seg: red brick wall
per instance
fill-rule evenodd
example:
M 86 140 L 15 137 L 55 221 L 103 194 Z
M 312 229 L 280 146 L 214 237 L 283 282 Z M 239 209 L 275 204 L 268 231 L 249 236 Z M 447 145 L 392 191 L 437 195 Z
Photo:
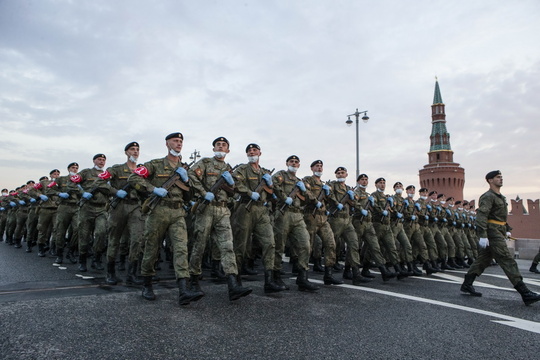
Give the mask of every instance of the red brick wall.
M 538 199 L 534 201 L 530 199 L 527 200 L 527 209 L 524 208 L 523 199 L 517 200 L 511 199 L 511 207 L 508 219 L 509 225 L 513 228 L 512 232 L 512 236 L 517 238 L 536 239 L 540 239 L 540 200 Z

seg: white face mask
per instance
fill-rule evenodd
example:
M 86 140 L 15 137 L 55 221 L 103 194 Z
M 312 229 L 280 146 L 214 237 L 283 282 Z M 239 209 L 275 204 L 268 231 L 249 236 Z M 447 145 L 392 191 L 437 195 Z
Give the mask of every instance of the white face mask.
M 170 148 L 169 153 L 173 156 L 178 157 L 182 154 L 179 152 L 174 151 L 176 150 L 171 149 Z
M 346 178 L 337 178 L 337 181 L 340 182 L 345 182 L 346 180 Z
M 458 210 L 461 211 L 464 209 L 460 207 L 459 206 Z
M 378 188 L 377 187 L 377 191 L 380 192 L 384 192 L 384 190 L 382 190 Z
M 431 199 L 431 202 L 436 202 L 438 200 L 434 199 Z
M 247 159 L 248 157 L 248 162 L 251 163 L 255 163 L 259 160 L 259 156 L 248 156 Z
M 99 171 L 103 171 L 104 168 L 99 167 L 96 165 L 95 164 L 94 168 Z
M 320 177 L 324 174 L 321 172 L 313 172 L 314 175 L 318 177 Z
M 363 189 L 366 189 L 368 187 L 366 186 L 365 186 L 358 184 L 358 188 L 359 187 Z
M 454 204 L 449 204 L 449 207 L 452 208 L 454 207 Z
M 421 196 L 419 197 L 423 200 L 427 200 L 428 197 L 426 196 Z
M 129 157 L 128 161 L 133 163 L 137 163 L 138 158 L 137 158 L 133 156 L 129 156 Z
M 439 203 L 444 205 L 446 202 L 447 201 L 439 201 L 441 202 Z
M 403 191 L 404 190 L 399 188 L 395 190 L 395 193 L 399 195 L 402 194 Z
M 7 192 L 3 192 L 2 195 L 3 196 L 8 196 L 8 193 Z
M 415 194 L 409 193 L 407 194 L 409 198 L 413 198 Z
M 288 167 L 288 171 L 291 172 L 296 173 L 298 169 L 297 167 L 289 166 Z
M 77 173 L 69 171 L 71 172 L 69 172 L 70 176 L 78 175 L 77 174 Z
M 214 152 L 214 156 L 217 158 L 221 159 L 225 158 L 226 154 L 225 152 Z

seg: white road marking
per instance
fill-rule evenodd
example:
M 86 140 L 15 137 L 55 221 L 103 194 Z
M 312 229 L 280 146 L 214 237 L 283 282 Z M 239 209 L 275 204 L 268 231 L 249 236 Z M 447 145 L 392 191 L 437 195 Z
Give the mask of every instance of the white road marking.
M 345 287 L 353 290 L 370 292 L 420 302 L 451 308 L 468 312 L 489 316 L 495 318 L 502 319 L 500 320 L 491 320 L 489 321 L 509 326 L 523 330 L 540 334 L 540 323 L 522 319 L 493 312 L 449 303 L 420 297 L 403 294 L 372 288 L 357 286 L 346 284 L 336 286 Z M 310 279 L 311 282 L 323 284 L 323 281 L 319 280 Z
M 86 280 L 87 279 L 94 279 L 94 277 L 92 276 L 86 276 L 79 274 L 75 274 L 75 276 L 79 277 Z

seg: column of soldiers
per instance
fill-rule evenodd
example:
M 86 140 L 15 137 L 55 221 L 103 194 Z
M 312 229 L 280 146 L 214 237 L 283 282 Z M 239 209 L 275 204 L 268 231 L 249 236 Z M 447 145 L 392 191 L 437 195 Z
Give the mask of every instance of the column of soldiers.
M 123 270 L 127 259 L 126 285 L 142 285 L 142 297 L 148 300 L 157 299 L 152 285 L 157 279 L 156 267 L 164 244 L 172 255 L 172 263 L 179 291 L 179 305 L 185 305 L 197 301 L 205 295 L 200 283 L 205 256 L 210 256 L 222 271 L 227 283 L 229 301 L 234 301 L 250 294 L 252 289 L 243 285 L 241 276 L 247 264 L 260 256 L 264 269 L 264 293 L 274 293 L 289 290 L 283 267 L 284 254 L 289 254 L 299 291 L 316 292 L 320 287 L 309 280 L 310 256 L 314 264 L 313 270 L 323 271 L 324 285 L 338 285 L 349 279 L 354 286 L 369 283 L 376 276 L 369 270 L 378 269 L 383 281 L 423 275 L 418 265 L 429 275 L 441 271 L 468 268 L 479 255 L 475 228 L 476 212 L 467 201 L 459 201 L 425 188 L 419 189 L 420 198 L 415 199 L 416 186 L 396 182 L 393 187 L 394 194 L 386 194 L 386 180 L 381 177 L 375 180 L 376 192 L 367 193 L 368 176 L 361 173 L 354 188 L 345 184 L 348 174 L 346 167 L 337 167 L 333 181 L 323 182 L 323 160 L 311 162 L 312 175 L 299 179 L 296 174 L 300 166 L 299 156 L 291 155 L 285 161 L 286 168 L 275 172 L 260 166 L 261 147 L 251 142 L 246 148 L 247 162 L 233 167 L 225 161 L 230 144 L 224 136 L 212 141 L 214 155 L 188 165 L 182 161 L 183 133 L 176 132 L 165 137 L 166 156 L 138 165 L 140 143 L 132 142 L 125 146 L 126 162 L 106 168 L 106 154 L 96 154 L 93 158 L 94 167 L 79 171 L 79 165 L 74 162 L 67 165 L 68 175 L 61 176 L 57 168 L 36 184 L 32 181 L 12 191 L 3 188 L 0 206 L 0 234 L 7 244 L 20 248 L 24 237 L 28 253 L 37 244 L 39 257 L 45 257 L 48 251 L 56 256 L 55 264 L 63 264 L 65 253 L 67 261 L 78 264 L 78 271 L 86 273 L 88 258 L 94 270 L 106 270 L 106 284 L 115 285 L 121 281 L 116 275 L 117 266 Z M 336 278 L 339 251 L 343 248 L 345 264 L 343 279 Z

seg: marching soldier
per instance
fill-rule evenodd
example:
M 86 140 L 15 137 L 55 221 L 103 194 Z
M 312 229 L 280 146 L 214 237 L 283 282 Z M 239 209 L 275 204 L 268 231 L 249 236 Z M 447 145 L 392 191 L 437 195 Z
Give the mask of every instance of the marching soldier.
M 40 201 L 40 206 L 37 229 L 38 231 L 38 257 L 46 257 L 45 250 L 50 239 L 55 236 L 55 225 L 58 205 L 57 204 L 58 198 L 56 188 L 57 187 L 56 180 L 60 175 L 60 171 L 58 169 L 50 170 L 50 180 L 47 178 L 40 181 L 41 189 L 41 193 L 39 196 Z
M 447 244 L 440 230 L 439 224 L 441 215 L 442 209 L 438 201 L 438 191 L 430 191 L 428 195 L 429 197 L 428 209 L 429 223 L 429 229 L 430 229 L 434 239 L 437 246 L 438 254 L 438 259 L 441 263 L 441 270 L 455 270 L 455 268 L 450 267 L 447 263 L 448 253 L 448 249 Z
M 251 288 L 243 287 L 238 281 L 238 270 L 233 245 L 233 237 L 230 219 L 231 213 L 228 207 L 228 198 L 233 195 L 234 181 L 231 174 L 232 168 L 224 159 L 229 152 L 229 141 L 224 137 L 218 137 L 212 142 L 214 154 L 213 158 L 202 158 L 189 169 L 189 176 L 192 187 L 199 197 L 199 204 L 195 210 L 194 231 L 195 239 L 190 260 L 191 285 L 193 289 L 199 290 L 198 279 L 202 272 L 201 268 L 204 252 L 212 231 L 214 231 L 216 243 L 221 255 L 221 263 L 227 277 L 229 296 L 229 300 L 234 301 L 253 292 Z
M 40 183 L 36 184 L 32 179 L 27 184 L 27 193 L 29 205 L 28 212 L 28 216 L 26 222 L 26 252 L 28 253 L 32 252 L 32 248 L 37 242 L 37 234 L 38 212 L 37 214 L 38 206 L 38 202 L 37 202 L 39 194 L 38 190 L 42 189 Z M 44 178 L 40 178 L 40 182 L 41 180 Z
M 184 137 L 179 131 L 166 136 L 165 143 L 168 152 L 164 158 L 152 160 L 137 168 L 128 178 L 128 183 L 144 197 L 149 195 L 155 205 L 149 212 L 145 222 L 144 233 L 144 253 L 141 268 L 141 274 L 143 278 L 143 284 L 142 297 L 147 300 L 156 300 L 152 285 L 152 278 L 156 273 L 154 266 L 164 237 L 168 235 L 172 245 L 174 269 L 179 290 L 179 305 L 185 305 L 198 300 L 205 295 L 202 291 L 193 291 L 188 288 L 187 280 L 189 276 L 188 265 L 188 255 L 187 244 L 188 240 L 184 206 L 185 202 L 190 200 L 189 178 L 186 170 L 181 160 L 181 153 Z M 171 185 L 165 190 L 164 185 L 170 181 Z
M 424 269 L 428 275 L 435 272 L 441 271 L 437 264 L 438 255 L 438 251 L 436 243 L 430 228 L 429 229 L 430 220 L 430 216 L 429 214 L 432 208 L 428 201 L 428 188 L 422 188 L 418 190 L 420 196 L 415 205 L 418 215 L 418 220 L 420 225 L 420 229 L 425 243 L 427 247 L 430 260 L 431 268 L 424 262 Z
M 461 291 L 468 293 L 473 296 L 482 296 L 482 294 L 476 291 L 473 286 L 474 279 L 481 275 L 494 258 L 504 271 L 514 287 L 520 294 L 524 303 L 528 306 L 540 300 L 540 295 L 529 290 L 525 284 L 517 266 L 516 262 L 510 253 L 506 244 L 507 237 L 511 236 L 510 232 L 511 228 L 507 223 L 508 205 L 505 197 L 501 194 L 500 189 L 503 185 L 503 178 L 499 169 L 488 173 L 485 177 L 489 185 L 489 190 L 482 195 L 479 200 L 476 223 L 479 240 L 479 255 L 469 269 L 465 276 L 464 281 L 461 287 Z
M 1 190 L 0 205 L 0 242 L 4 241 L 4 236 L 6 228 L 7 218 L 9 203 L 7 200 L 7 198 L 9 194 L 8 189 L 5 188 Z
M 247 249 L 250 249 L 249 242 L 256 241 L 261 244 L 265 278 L 264 293 L 273 293 L 285 290 L 284 286 L 277 285 L 274 281 L 275 244 L 273 231 L 268 208 L 264 205 L 269 199 L 273 192 L 273 186 L 271 172 L 259 166 L 259 159 L 261 155 L 261 150 L 259 145 L 252 143 L 245 148 L 249 163 L 238 166 L 233 174 L 237 191 L 240 195 L 240 203 L 232 217 L 233 239 L 237 268 L 242 269 L 246 256 Z
M 394 211 L 392 212 L 391 223 L 391 228 L 396 240 L 396 246 L 399 250 L 399 256 L 402 266 L 407 266 L 407 271 L 409 276 L 417 275 L 416 276 L 421 275 L 421 271 L 416 268 L 413 264 L 412 246 L 403 226 L 405 208 L 408 204 L 408 201 L 402 197 L 403 189 L 403 184 L 398 181 L 393 186 L 395 193 L 392 197 L 394 199 L 393 203 Z

